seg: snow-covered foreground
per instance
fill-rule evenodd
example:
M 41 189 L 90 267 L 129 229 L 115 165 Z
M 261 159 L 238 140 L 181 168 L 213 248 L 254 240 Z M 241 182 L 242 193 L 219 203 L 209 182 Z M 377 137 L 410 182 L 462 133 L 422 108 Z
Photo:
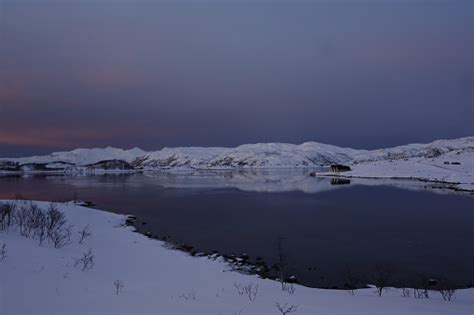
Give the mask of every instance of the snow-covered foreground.
M 19 232 L 14 230 L 0 232 L 0 247 L 6 243 L 6 256 L 0 263 L 0 314 L 159 314 L 281 314 L 276 307 L 276 303 L 298 306 L 296 314 L 474 314 L 474 289 L 458 290 L 451 302 L 444 301 L 438 292 L 430 292 L 430 299 L 403 298 L 399 289 L 391 289 L 378 298 L 373 288 L 357 290 L 354 297 L 344 291 L 314 289 L 297 286 L 294 294 L 283 292 L 278 282 L 233 272 L 224 262 L 203 257 L 197 259 L 182 252 L 166 249 L 163 243 L 132 232 L 133 228 L 124 226 L 124 216 L 69 204 L 56 204 L 73 226 L 71 244 L 61 248 L 54 248 L 49 244 L 38 245 L 38 240 L 20 236 Z M 90 249 L 94 255 L 94 267 L 90 270 L 83 271 L 74 266 L 75 260 Z M 245 293 L 240 296 L 234 284 L 245 286 L 251 283 L 254 289 L 258 284 L 258 290 L 253 302 Z M 87 238 L 83 244 L 78 244 L 79 232 L 84 226 L 89 226 L 92 236 Z M 115 283 L 123 283 L 123 288 L 116 294 Z M 39 207 L 47 208 L 49 204 L 38 202 Z

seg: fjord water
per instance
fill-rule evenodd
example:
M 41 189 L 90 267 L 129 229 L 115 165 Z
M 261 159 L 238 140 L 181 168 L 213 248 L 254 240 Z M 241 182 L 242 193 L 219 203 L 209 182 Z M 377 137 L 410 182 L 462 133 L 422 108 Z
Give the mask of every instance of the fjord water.
M 445 277 L 460 286 L 470 286 L 474 280 L 474 212 L 472 195 L 435 192 L 421 185 L 405 187 L 389 182 L 366 182 L 362 185 L 355 183 L 340 185 L 325 178 L 311 178 L 307 170 L 265 172 L 215 172 L 128 174 L 84 176 L 16 176 L 0 177 L 0 199 L 11 198 L 18 193 L 27 199 L 48 200 L 68 200 L 76 198 L 93 202 L 100 209 L 137 216 L 140 230 L 161 238 L 165 237 L 173 243 L 193 246 L 195 250 L 239 255 L 246 252 L 254 262 L 259 256 L 270 266 L 277 262 L 277 239 L 283 236 L 283 246 L 289 270 L 302 284 L 319 287 L 342 286 L 344 271 L 348 266 L 353 272 L 370 279 L 376 265 L 389 265 L 393 275 L 393 283 L 402 286 L 417 286 L 421 275 L 429 277 Z

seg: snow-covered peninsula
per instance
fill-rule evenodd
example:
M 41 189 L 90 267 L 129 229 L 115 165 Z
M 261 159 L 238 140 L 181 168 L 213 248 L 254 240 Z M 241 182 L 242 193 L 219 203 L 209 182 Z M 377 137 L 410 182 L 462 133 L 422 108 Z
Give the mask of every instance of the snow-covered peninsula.
M 474 187 L 474 136 L 456 139 L 440 140 L 426 144 L 411 144 L 387 149 L 369 150 L 360 150 L 340 147 L 314 142 L 307 142 L 299 145 L 280 143 L 265 143 L 241 145 L 235 148 L 212 147 L 208 148 L 194 147 L 168 148 L 149 152 L 136 148 L 128 150 L 113 148 L 78 149 L 68 152 L 57 152 L 49 155 L 20 158 L 0 158 L 0 172 L 12 173 L 54 172 L 59 173 L 139 171 L 198 169 L 208 170 L 229 169 L 311 168 L 328 167 L 332 164 L 344 164 L 350 166 L 351 171 L 336 175 L 347 177 L 415 179 L 453 184 L 458 189 L 471 191 Z M 315 175 L 335 175 L 325 172 L 319 172 Z

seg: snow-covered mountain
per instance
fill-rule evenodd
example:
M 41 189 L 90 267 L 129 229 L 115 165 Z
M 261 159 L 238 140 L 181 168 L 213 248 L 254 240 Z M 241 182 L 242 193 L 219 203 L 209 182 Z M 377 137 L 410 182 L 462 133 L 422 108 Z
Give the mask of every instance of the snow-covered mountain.
M 465 153 L 474 149 L 474 137 L 465 137 L 463 138 L 444 140 L 439 140 L 426 144 L 411 144 L 385 149 L 381 149 L 362 152 L 354 156 L 354 161 L 363 162 L 371 162 L 385 160 L 403 160 L 413 158 L 436 158 L 446 154 L 454 152 Z
M 54 172 L 142 170 L 191 169 L 223 169 L 246 168 L 310 168 L 326 166 L 336 163 L 355 165 L 380 161 L 397 161 L 417 158 L 428 159 L 438 158 L 445 155 L 452 155 L 467 154 L 474 157 L 474 137 L 466 137 L 457 139 L 441 140 L 426 144 L 412 144 L 386 149 L 382 149 L 370 151 L 345 148 L 314 142 L 307 142 L 299 145 L 280 143 L 270 143 L 248 144 L 233 148 L 212 147 L 208 148 L 196 147 L 165 148 L 161 150 L 149 152 L 136 148 L 129 150 L 113 148 L 78 149 L 67 152 L 57 152 L 49 155 L 20 158 L 0 158 L 0 171 L 7 172 Z

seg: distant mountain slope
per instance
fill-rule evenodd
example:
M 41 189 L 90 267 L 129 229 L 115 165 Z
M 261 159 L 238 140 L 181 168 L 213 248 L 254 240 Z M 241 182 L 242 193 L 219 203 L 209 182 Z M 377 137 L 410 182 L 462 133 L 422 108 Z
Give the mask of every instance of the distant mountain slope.
M 300 145 L 287 144 L 281 143 L 267 143 L 242 145 L 235 148 L 201 148 L 197 147 L 183 148 L 166 148 L 162 150 L 150 153 L 136 164 L 136 166 L 147 169 L 159 168 L 182 167 L 187 167 L 205 169 L 253 168 L 301 167 L 312 167 L 326 165 L 337 162 L 340 163 L 350 161 L 353 154 L 357 152 L 356 150 L 343 148 L 312 142 L 308 142 Z
M 364 162 L 369 162 L 385 160 L 399 160 L 413 158 L 417 157 L 422 158 L 435 158 L 448 153 L 456 151 L 460 152 L 469 151 L 474 149 L 474 137 L 466 137 L 464 138 L 446 140 L 439 140 L 426 144 L 410 144 L 391 148 L 368 151 L 357 154 L 353 157 L 355 161 Z
M 186 168 L 191 169 L 222 169 L 245 168 L 311 168 L 330 165 L 336 163 L 355 165 L 365 164 L 380 161 L 392 161 L 407 160 L 415 158 L 428 159 L 438 158 L 443 155 L 464 154 L 474 157 L 474 137 L 466 137 L 457 139 L 441 140 L 426 144 L 412 144 L 386 149 L 382 149 L 370 151 L 345 148 L 314 142 L 307 142 L 299 145 L 280 143 L 270 143 L 248 144 L 233 148 L 225 148 L 213 147 L 207 148 L 195 147 L 165 148 L 159 151 L 147 152 L 137 148 L 126 150 L 114 148 L 77 149 L 69 152 L 57 152 L 49 155 L 20 158 L 0 158 L 0 171 L 7 172 L 80 172 L 87 171 L 96 172 L 142 170 L 160 170 Z

